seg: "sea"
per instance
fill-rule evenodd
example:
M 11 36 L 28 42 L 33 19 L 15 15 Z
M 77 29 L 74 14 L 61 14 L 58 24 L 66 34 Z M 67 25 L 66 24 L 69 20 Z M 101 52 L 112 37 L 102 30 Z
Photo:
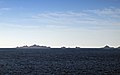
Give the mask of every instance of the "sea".
M 63 49 L 59 48 L 43 49 L 25 49 L 7 48 L 1 48 L 0 51 L 0 75 L 120 75 L 120 49 L 112 49 L 94 48 L 78 48 L 80 49 L 73 48 L 69 48 Z

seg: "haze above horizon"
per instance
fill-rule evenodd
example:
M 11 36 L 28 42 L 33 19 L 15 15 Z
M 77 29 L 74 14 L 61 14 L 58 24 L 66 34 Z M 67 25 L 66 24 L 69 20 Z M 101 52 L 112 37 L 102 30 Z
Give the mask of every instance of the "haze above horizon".
M 102 47 L 105 45 L 113 46 L 114 47 L 118 47 L 120 44 L 120 0 L 0 0 L 0 48 L 4 47 L 8 48 L 9 47 L 15 47 L 25 45 L 29 45 L 36 44 L 54 47 L 63 47 L 61 46 L 70 47 L 75 47 L 77 46 L 82 47 Z

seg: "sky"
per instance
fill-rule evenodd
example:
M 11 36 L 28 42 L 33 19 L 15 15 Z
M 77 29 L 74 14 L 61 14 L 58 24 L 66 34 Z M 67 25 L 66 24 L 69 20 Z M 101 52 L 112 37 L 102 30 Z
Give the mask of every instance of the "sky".
M 120 0 L 0 0 L 0 48 L 10 48 L 18 46 L 29 45 L 35 44 L 48 46 L 55 47 L 60 47 L 64 46 L 69 47 L 76 47 L 76 46 L 88 48 L 95 47 L 102 47 L 106 45 L 116 47 L 120 46 Z

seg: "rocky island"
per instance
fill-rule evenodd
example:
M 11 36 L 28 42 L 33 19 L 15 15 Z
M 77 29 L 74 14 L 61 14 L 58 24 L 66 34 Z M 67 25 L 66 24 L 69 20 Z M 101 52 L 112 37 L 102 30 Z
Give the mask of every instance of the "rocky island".
M 50 47 L 44 46 L 42 46 L 34 44 L 34 45 L 29 46 L 25 45 L 26 46 L 17 47 L 17 49 L 50 49 Z
M 107 49 L 113 49 L 115 47 L 111 47 L 107 45 L 106 46 L 102 48 Z

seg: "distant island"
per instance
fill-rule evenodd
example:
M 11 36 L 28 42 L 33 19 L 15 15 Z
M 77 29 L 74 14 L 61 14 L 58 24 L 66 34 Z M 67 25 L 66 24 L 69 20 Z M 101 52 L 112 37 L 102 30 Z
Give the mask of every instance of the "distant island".
M 120 46 L 117 48 L 120 49 Z
M 111 47 L 107 45 L 106 46 L 102 48 L 107 49 L 113 49 L 115 47 Z
M 18 49 L 51 49 L 51 47 L 43 46 L 37 45 L 35 44 L 30 46 L 26 45 L 19 47 L 15 47 Z M 107 45 L 103 46 L 105 47 L 101 47 L 104 49 L 114 49 L 114 47 L 111 47 Z M 60 48 L 62 49 L 67 49 L 64 45 L 63 47 Z M 75 49 L 80 49 L 80 47 L 75 47 Z M 120 49 L 120 45 L 119 47 L 116 48 L 119 49 Z M 70 47 L 68 47 L 69 50 Z
M 25 45 L 26 46 L 17 47 L 17 49 L 50 49 L 50 47 L 44 46 L 42 46 L 34 44 L 34 45 L 29 46 Z

